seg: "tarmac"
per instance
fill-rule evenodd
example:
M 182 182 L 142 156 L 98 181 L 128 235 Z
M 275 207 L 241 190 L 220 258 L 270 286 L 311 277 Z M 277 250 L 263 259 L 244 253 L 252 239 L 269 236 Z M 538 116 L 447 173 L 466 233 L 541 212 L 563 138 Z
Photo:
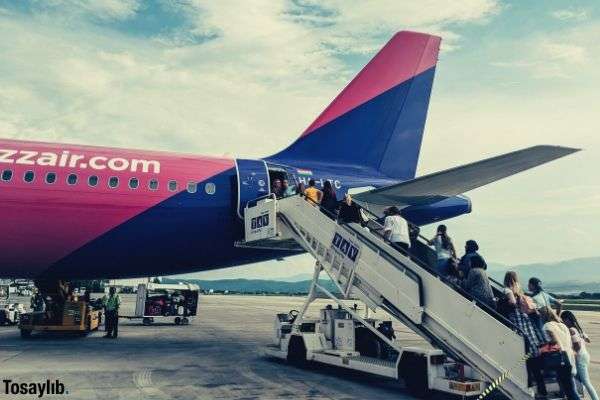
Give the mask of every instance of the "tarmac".
M 42 398 L 95 399 L 233 399 L 241 400 L 264 399 L 386 399 L 412 399 L 399 383 L 359 373 L 314 364 L 302 369 L 288 365 L 284 362 L 263 356 L 262 349 L 272 342 L 274 317 L 276 313 L 301 308 L 304 297 L 208 295 L 200 297 L 198 317 L 188 326 L 155 323 L 144 327 L 139 320 L 121 320 L 118 339 L 104 339 L 102 329 L 86 337 L 39 334 L 28 340 L 21 340 L 17 327 L 0 327 L 0 380 L 10 379 L 18 383 L 41 383 L 58 379 L 65 387 L 65 395 L 47 395 Z M 600 362 L 593 357 L 600 354 L 600 313 L 588 312 L 576 312 L 592 341 L 588 348 L 592 356 L 591 372 L 592 380 L 600 387 Z M 401 325 L 396 325 L 397 336 L 409 346 L 427 345 L 422 339 Z M 122 315 L 133 313 L 135 297 L 131 295 L 123 295 Z M 4 394 L 5 384 L 0 381 L 0 399 L 28 399 L 36 396 Z M 319 300 L 310 307 L 309 314 L 315 315 L 326 302 Z M 449 398 L 439 395 L 432 398 Z

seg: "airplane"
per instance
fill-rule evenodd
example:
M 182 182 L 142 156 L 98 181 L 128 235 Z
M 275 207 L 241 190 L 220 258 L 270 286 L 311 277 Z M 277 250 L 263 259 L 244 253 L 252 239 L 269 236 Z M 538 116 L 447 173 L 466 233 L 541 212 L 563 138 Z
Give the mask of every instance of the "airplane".
M 0 277 L 36 279 L 78 279 L 119 278 L 166 275 L 230 267 L 289 256 L 298 252 L 245 248 L 233 245 L 244 236 L 243 212 L 247 202 L 268 194 L 273 179 L 287 179 L 293 184 L 315 179 L 318 188 L 328 179 L 333 183 L 339 199 L 351 189 L 364 188 L 355 198 L 357 203 L 376 212 L 389 205 L 401 206 L 404 218 L 416 225 L 423 225 L 469 213 L 472 206 L 464 192 L 572 153 L 579 149 L 555 146 L 537 146 L 428 175 L 415 178 L 441 38 L 430 34 L 402 31 L 395 34 L 374 57 L 290 146 L 275 154 L 259 159 L 238 159 L 68 144 L 0 139 Z

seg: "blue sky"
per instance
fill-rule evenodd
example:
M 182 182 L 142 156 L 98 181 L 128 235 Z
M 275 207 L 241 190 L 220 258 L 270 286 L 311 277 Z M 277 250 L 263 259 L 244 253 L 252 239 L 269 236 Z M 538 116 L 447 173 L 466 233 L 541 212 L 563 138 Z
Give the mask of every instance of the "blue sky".
M 0 137 L 194 152 L 203 154 L 257 157 L 270 154 L 291 142 L 302 131 L 396 30 L 408 29 L 440 34 L 443 40 L 418 173 L 422 174 L 538 143 L 558 144 L 584 148 L 585 152 L 469 193 L 474 203 L 473 213 L 447 223 L 457 242 L 478 238 L 488 259 L 511 264 L 599 255 L 600 181 L 597 174 L 599 158 L 600 50 L 600 8 L 597 1 L 534 1 L 458 0 L 453 1 L 259 0 L 245 2 L 188 0 L 120 1 L 46 0 L 0 1 Z M 310 258 L 208 274 L 204 276 L 292 275 L 310 269 Z

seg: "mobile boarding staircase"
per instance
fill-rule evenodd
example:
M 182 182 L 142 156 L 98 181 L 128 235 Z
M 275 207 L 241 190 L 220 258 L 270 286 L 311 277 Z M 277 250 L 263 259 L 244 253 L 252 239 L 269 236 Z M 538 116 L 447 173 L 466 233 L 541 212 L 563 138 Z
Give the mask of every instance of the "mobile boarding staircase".
M 265 198 L 247 206 L 245 212 L 247 241 L 251 239 L 258 243 L 293 238 L 316 259 L 315 275 L 308 300 L 292 324 L 291 335 L 298 334 L 308 305 L 316 298 L 316 291 L 320 291 L 335 301 L 358 321 L 369 326 L 356 312 L 318 283 L 319 271 L 325 271 L 345 298 L 359 299 L 372 310 L 383 309 L 453 359 L 468 365 L 488 384 L 505 375 L 499 389 L 510 398 L 517 400 L 533 400 L 534 394 L 528 383 L 525 340 L 520 332 L 493 310 L 471 298 L 445 282 L 421 262 L 410 258 L 389 244 L 378 234 L 354 223 L 340 225 L 302 197 L 297 195 L 283 199 Z M 373 328 L 368 328 L 401 355 L 406 349 L 398 341 L 390 339 Z M 345 357 L 339 364 L 360 363 L 362 357 Z

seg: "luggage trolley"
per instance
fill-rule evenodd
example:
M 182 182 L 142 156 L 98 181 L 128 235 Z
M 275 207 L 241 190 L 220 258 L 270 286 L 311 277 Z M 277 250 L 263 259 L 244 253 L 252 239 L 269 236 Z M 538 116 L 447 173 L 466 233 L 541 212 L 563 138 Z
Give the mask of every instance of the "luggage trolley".
M 137 292 L 135 314 L 134 316 L 122 316 L 122 318 L 135 319 L 142 319 L 143 325 L 149 325 L 153 323 L 155 319 L 159 319 L 179 325 L 188 325 L 197 313 L 199 290 L 199 286 L 192 284 L 171 284 L 143 283 L 138 285 Z

